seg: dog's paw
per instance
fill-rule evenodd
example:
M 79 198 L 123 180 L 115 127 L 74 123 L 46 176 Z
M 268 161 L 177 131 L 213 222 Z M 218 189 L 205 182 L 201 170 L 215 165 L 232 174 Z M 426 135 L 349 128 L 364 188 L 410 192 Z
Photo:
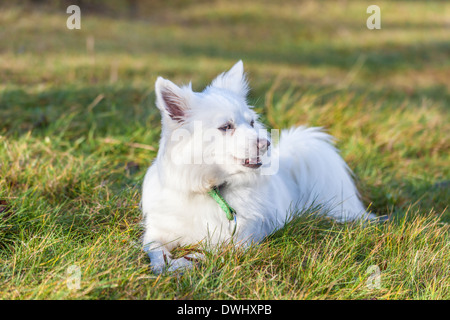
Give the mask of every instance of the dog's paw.
M 189 254 L 181 258 L 177 259 L 168 259 L 164 262 L 155 264 L 156 263 L 151 263 L 151 269 L 153 273 L 157 274 L 161 274 L 167 272 L 181 272 L 184 270 L 192 268 L 195 262 L 199 260 L 204 258 L 204 255 L 200 253 L 192 253 L 194 254 Z
M 152 263 L 150 266 L 151 269 L 154 274 L 160 274 L 166 271 L 167 267 L 167 265 L 165 263 L 155 264 Z
M 180 272 L 184 270 L 192 268 L 193 264 L 191 260 L 183 258 L 179 258 L 181 259 L 174 259 L 167 263 L 160 264 L 154 265 L 156 264 L 151 264 L 151 269 L 153 273 L 157 275 L 162 274 L 166 272 Z
M 197 252 L 189 254 L 188 254 L 184 256 L 184 258 L 190 261 L 195 262 L 200 261 L 198 260 L 203 260 L 205 257 L 205 255 L 201 253 Z
M 180 271 L 181 271 L 192 268 L 193 266 L 193 262 L 188 259 L 186 259 L 183 257 L 184 258 L 175 259 L 171 261 L 169 266 L 168 269 L 169 272 Z

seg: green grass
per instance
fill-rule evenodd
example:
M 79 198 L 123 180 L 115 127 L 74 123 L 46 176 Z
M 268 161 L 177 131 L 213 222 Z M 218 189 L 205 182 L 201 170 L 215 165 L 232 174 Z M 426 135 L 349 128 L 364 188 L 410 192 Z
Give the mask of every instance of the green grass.
M 133 19 L 118 9 L 107 15 L 82 11 L 82 30 L 67 30 L 65 7 L 2 6 L 0 12 L 0 298 L 5 299 L 183 299 L 450 299 L 449 201 L 450 197 L 450 81 L 450 45 L 448 29 L 449 5 L 442 1 L 378 1 L 382 15 L 382 29 L 371 31 L 365 28 L 367 1 L 310 1 L 257 2 L 243 1 L 185 2 L 175 9 L 158 1 L 142 7 Z M 249 99 L 271 129 L 303 124 L 323 126 L 337 138 L 343 156 L 354 171 L 365 204 L 378 215 L 391 215 L 392 221 L 378 225 L 339 224 L 309 215 L 297 219 L 256 247 L 243 252 L 228 246 L 208 255 L 197 267 L 180 275 L 153 275 L 140 245 L 140 187 L 145 171 L 157 153 L 161 119 L 154 103 L 153 85 L 158 74 L 182 84 L 192 80 L 194 89 L 200 90 L 217 74 L 231 67 L 239 58 L 244 61 L 252 89 Z M 71 291 L 66 284 L 68 267 L 76 264 L 81 270 L 81 289 Z M 381 284 L 379 289 L 369 289 L 367 269 L 374 265 L 381 269 Z M 87 48 L 87 39 L 94 39 L 94 48 Z

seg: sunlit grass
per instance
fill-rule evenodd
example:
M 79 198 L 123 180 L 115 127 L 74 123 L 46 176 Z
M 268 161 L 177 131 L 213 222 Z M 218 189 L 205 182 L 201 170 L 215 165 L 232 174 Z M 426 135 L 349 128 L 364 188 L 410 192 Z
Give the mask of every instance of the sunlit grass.
M 295 1 L 258 3 L 242 1 L 188 2 L 175 9 L 156 1 L 154 6 L 143 7 L 136 19 L 83 14 L 81 31 L 65 29 L 66 13 L 55 8 L 36 10 L 10 5 L 0 10 L 0 230 L 0 297 L 5 299 L 116 298 L 267 299 L 449 299 L 449 237 L 448 233 L 450 188 L 450 111 L 449 100 L 450 51 L 446 13 L 450 6 L 443 1 L 382 1 L 382 30 L 370 31 L 365 27 L 366 1 Z M 392 222 L 374 225 L 342 225 L 323 218 L 301 217 L 248 252 L 228 247 L 207 255 L 206 260 L 182 275 L 153 275 L 140 245 L 141 228 L 139 206 L 141 181 L 158 149 L 160 117 L 154 105 L 153 85 L 158 74 L 184 85 L 192 80 L 194 90 L 202 90 L 215 75 L 231 67 L 238 59 L 243 59 L 252 89 L 249 99 L 270 129 L 304 124 L 323 126 L 336 137 L 343 156 L 353 170 L 365 205 L 379 215 L 391 215 Z M 70 265 L 81 267 L 81 289 L 70 291 L 66 284 Z M 381 270 L 381 288 L 369 290 L 367 268 L 376 265 Z

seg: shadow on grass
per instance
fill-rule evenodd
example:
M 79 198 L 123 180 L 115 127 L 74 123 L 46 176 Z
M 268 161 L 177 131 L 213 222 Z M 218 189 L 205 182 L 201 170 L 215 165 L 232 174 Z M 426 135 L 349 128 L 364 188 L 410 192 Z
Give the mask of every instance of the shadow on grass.
M 54 134 L 59 130 L 55 125 L 62 125 L 65 117 L 75 113 L 75 121 L 72 121 L 72 128 L 78 127 L 72 138 L 87 133 L 94 125 L 97 133 L 104 134 L 110 133 L 121 134 L 123 129 L 129 131 L 131 125 L 150 126 L 150 129 L 160 128 L 159 112 L 154 103 L 155 98 L 151 79 L 147 88 L 128 86 L 102 85 L 75 87 L 67 85 L 46 90 L 36 93 L 17 88 L 1 90 L 0 99 L 0 116 L 2 120 L 0 127 L 0 135 L 11 135 L 24 134 L 31 130 L 39 132 L 53 126 Z M 418 101 L 408 105 L 408 108 L 424 108 L 420 102 L 425 98 L 431 100 L 433 106 L 447 111 L 446 101 L 450 101 L 450 94 L 442 84 L 423 88 L 416 88 L 408 91 L 404 90 L 386 89 L 371 90 L 359 85 L 353 85 L 347 92 L 366 99 L 372 103 L 382 101 L 386 108 L 394 109 L 399 106 L 407 99 Z M 296 90 L 318 95 L 317 105 L 323 104 L 330 100 L 342 95 L 342 90 L 334 90 L 320 85 L 312 84 Z M 252 90 L 249 100 L 258 108 L 262 107 L 265 92 L 268 88 L 258 88 Z M 276 93 L 282 97 L 288 88 L 280 87 Z M 263 118 L 265 111 L 261 109 Z M 51 130 L 45 134 L 52 134 Z
M 450 199 L 450 180 L 425 181 L 421 180 L 420 181 L 405 177 L 403 180 L 394 180 L 380 186 L 370 185 L 360 186 L 360 191 L 366 205 L 369 205 L 370 210 L 378 215 L 387 215 L 393 217 L 402 217 L 411 207 L 425 215 L 431 214 L 440 217 L 443 222 L 450 223 L 450 216 L 449 205 L 447 199 Z
M 0 135 L 21 135 L 33 130 L 33 134 L 52 135 L 57 135 L 64 131 L 66 139 L 76 139 L 95 128 L 96 134 L 101 135 L 113 134 L 120 135 L 130 131 L 135 126 L 150 126 L 149 130 L 160 127 L 159 112 L 154 105 L 154 94 L 151 89 L 141 88 L 100 85 L 101 86 L 76 88 L 68 86 L 51 89 L 36 93 L 31 93 L 22 89 L 3 90 L 0 96 L 0 117 L 2 121 L 0 128 Z

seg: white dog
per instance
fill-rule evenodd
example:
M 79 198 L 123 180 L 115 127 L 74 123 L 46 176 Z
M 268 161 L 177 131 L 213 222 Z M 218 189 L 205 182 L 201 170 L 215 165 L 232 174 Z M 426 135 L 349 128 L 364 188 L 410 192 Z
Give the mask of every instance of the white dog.
M 162 129 L 159 152 L 144 179 L 141 204 L 143 212 L 145 231 L 143 238 L 144 249 L 148 252 L 154 273 L 188 267 L 192 263 L 188 256 L 174 260 L 169 252 L 175 247 L 200 243 L 214 246 L 231 241 L 247 245 L 259 241 L 287 222 L 294 214 L 319 204 L 326 214 L 341 221 L 374 217 L 366 212 L 360 200 L 349 169 L 333 145 L 333 138 L 318 128 L 297 127 L 282 132 L 279 143 L 272 147 L 267 132 L 258 121 L 258 116 L 246 102 L 248 87 L 243 68 L 243 64 L 240 60 L 231 70 L 218 76 L 203 92 L 193 92 L 190 86 L 179 87 L 170 81 L 159 77 L 155 83 L 156 103 L 162 114 Z

